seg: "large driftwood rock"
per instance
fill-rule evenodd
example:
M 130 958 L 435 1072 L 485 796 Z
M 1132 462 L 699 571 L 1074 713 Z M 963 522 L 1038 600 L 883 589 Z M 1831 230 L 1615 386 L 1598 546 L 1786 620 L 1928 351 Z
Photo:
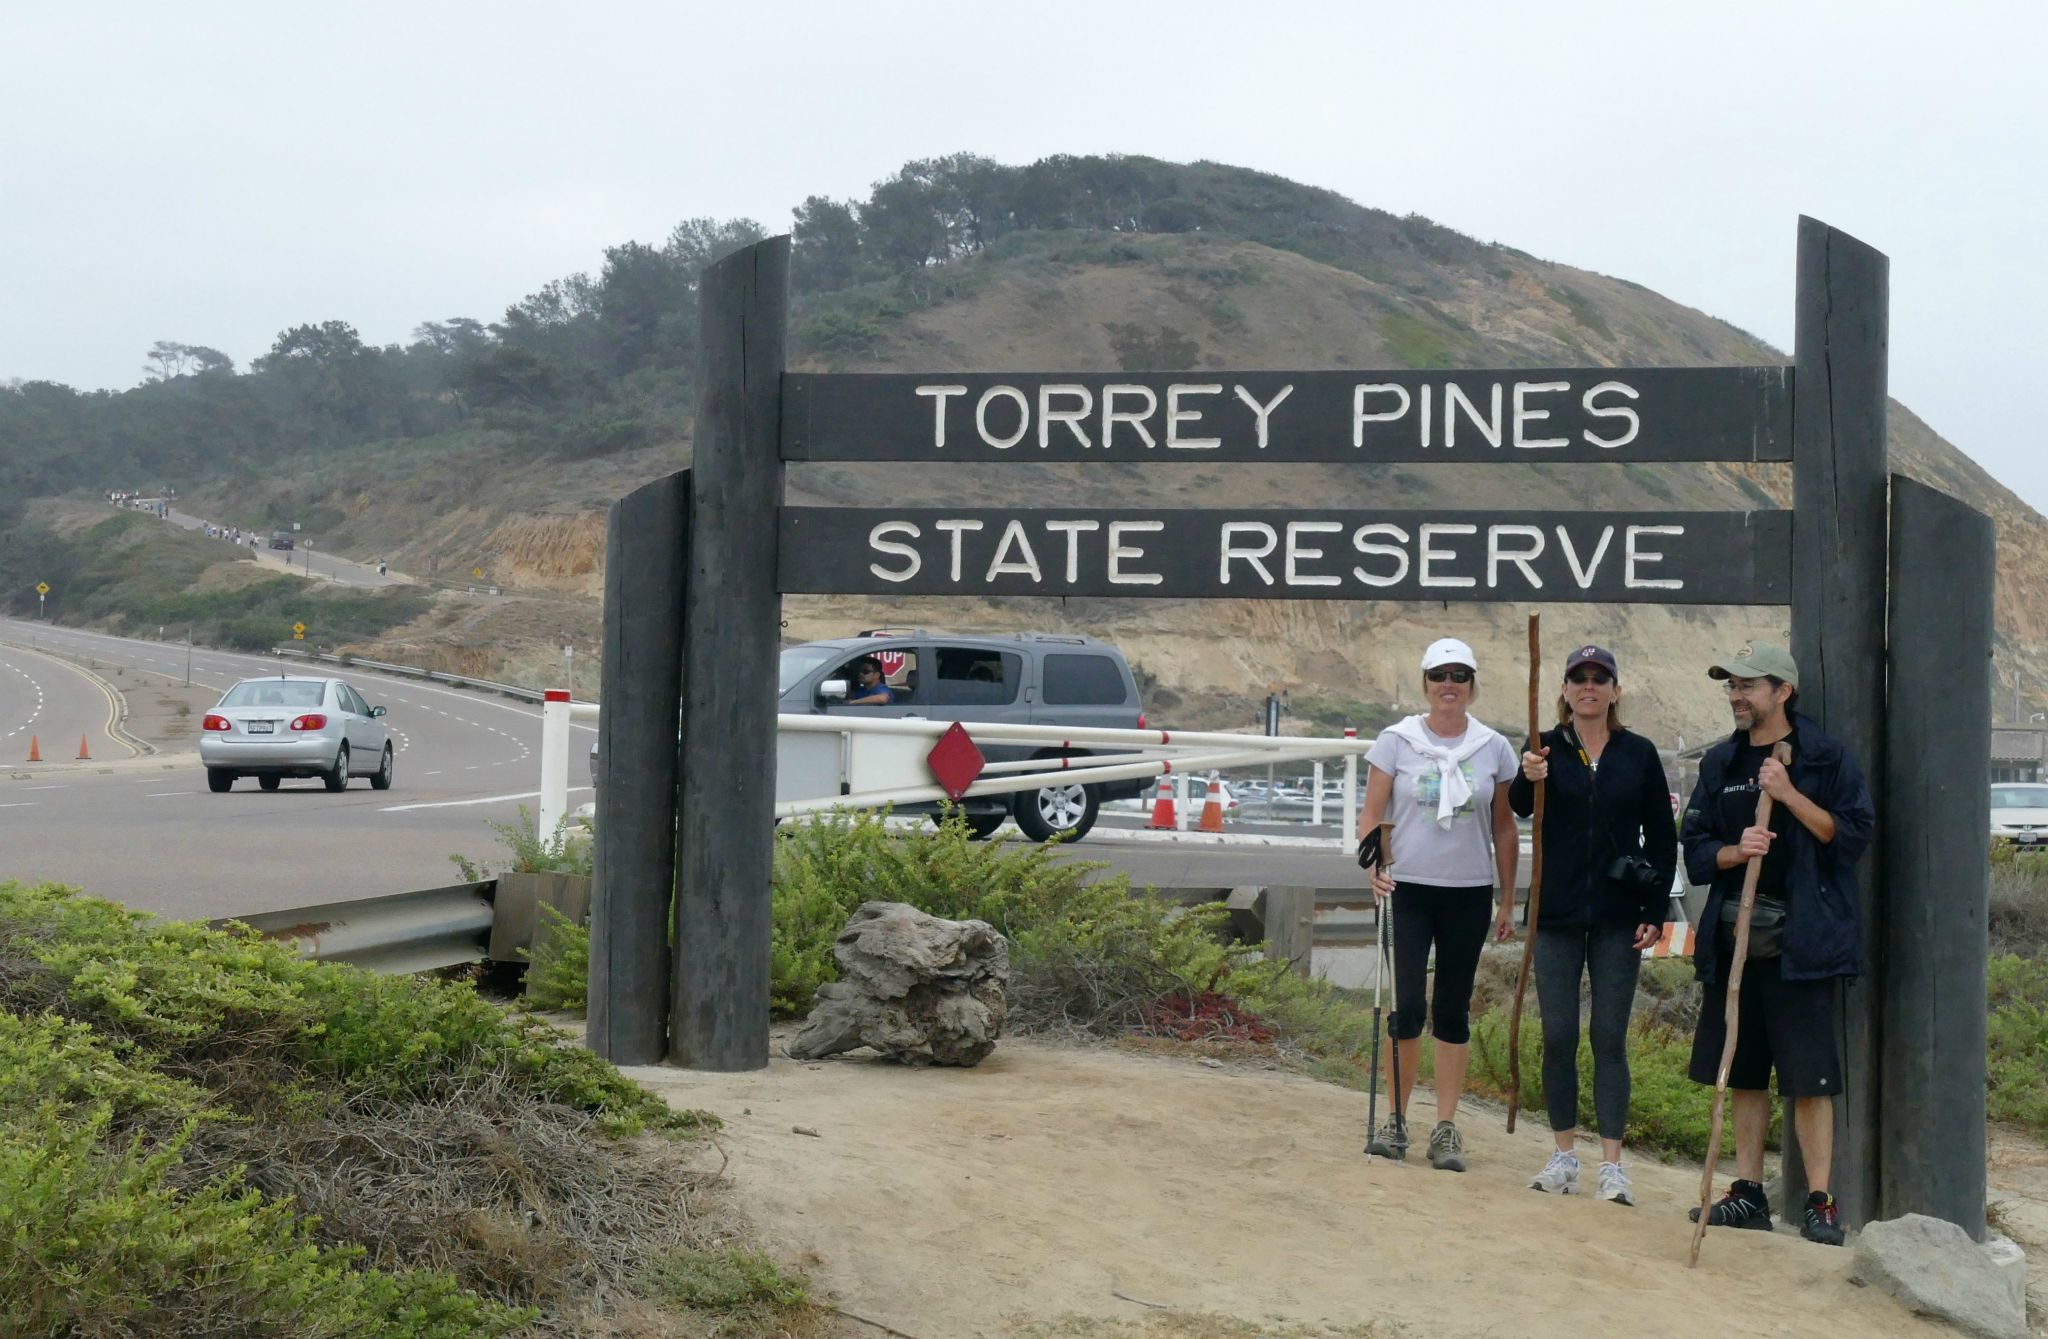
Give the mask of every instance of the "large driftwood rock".
M 867 902 L 856 911 L 836 941 L 834 952 L 842 980 L 819 987 L 816 1006 L 788 1047 L 790 1056 L 813 1059 L 867 1046 L 903 1063 L 973 1066 L 993 1050 L 1006 1019 L 1008 941 L 985 921 L 944 921 L 901 903 Z

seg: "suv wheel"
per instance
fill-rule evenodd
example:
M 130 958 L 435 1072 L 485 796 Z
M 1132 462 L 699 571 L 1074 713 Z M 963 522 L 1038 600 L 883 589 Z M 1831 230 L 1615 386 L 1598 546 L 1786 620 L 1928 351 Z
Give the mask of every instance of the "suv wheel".
M 1019 793 L 1015 801 L 1014 815 L 1019 827 L 1028 838 L 1041 842 L 1060 837 L 1069 841 L 1078 840 L 1092 828 L 1099 814 L 1100 802 L 1096 789 L 1077 783 L 1065 783 Z

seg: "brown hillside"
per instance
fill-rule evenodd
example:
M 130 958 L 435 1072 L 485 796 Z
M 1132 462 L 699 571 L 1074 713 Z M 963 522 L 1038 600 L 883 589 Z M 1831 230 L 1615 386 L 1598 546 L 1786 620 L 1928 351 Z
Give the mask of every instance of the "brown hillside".
M 1157 366 L 1162 353 L 1203 369 L 1745 364 L 1782 361 L 1783 355 L 1736 328 L 1628 282 L 1489 247 L 1437 252 L 1394 245 L 1369 277 L 1256 244 L 1186 235 L 1117 238 L 1075 233 L 964 260 L 932 273 L 925 308 L 888 322 L 870 355 L 829 359 L 797 346 L 797 367 L 814 370 L 1042 371 Z M 1520 677 L 1523 610 L 1509 607 L 1317 602 L 1184 603 L 1022 600 L 993 603 L 791 599 L 788 635 L 807 638 L 874 623 L 1087 630 L 1118 641 L 1199 717 L 1250 721 L 1250 699 L 1273 683 L 1303 693 L 1392 702 L 1415 697 L 1414 655 L 1432 635 L 1469 637 L 1498 682 Z M 1615 465 L 1147 467 L 1007 466 L 795 466 L 788 477 L 792 500 L 916 505 L 956 500 L 1192 506 L 1269 505 L 1384 506 L 1737 508 L 1790 500 L 1784 467 Z M 477 562 L 505 583 L 593 596 L 601 589 L 602 507 L 609 498 L 688 459 L 687 424 L 674 447 L 564 466 L 494 462 L 487 447 L 392 460 L 391 485 L 364 489 L 364 470 L 350 468 L 347 549 L 416 572 Z M 1755 636 L 1783 636 L 1782 610 L 1553 605 L 1543 613 L 1552 656 L 1583 639 L 1606 641 L 1622 657 L 1636 721 L 1672 742 L 1724 729 L 1723 705 L 1698 673 L 1712 650 Z M 1896 467 L 1986 510 L 1999 526 L 1999 678 L 2035 684 L 2048 672 L 2048 530 L 2042 518 L 1896 402 L 1890 443 Z M 1501 716 L 1519 715 L 1519 692 L 1493 699 Z

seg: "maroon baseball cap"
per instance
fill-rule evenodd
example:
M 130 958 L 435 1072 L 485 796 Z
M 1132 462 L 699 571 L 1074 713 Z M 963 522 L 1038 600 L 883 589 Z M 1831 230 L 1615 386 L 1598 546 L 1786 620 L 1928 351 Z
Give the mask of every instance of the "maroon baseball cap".
M 1615 658 L 1610 651 L 1595 645 L 1585 645 L 1574 650 L 1567 659 L 1564 672 L 1567 677 L 1576 669 L 1583 665 L 1592 664 L 1603 668 L 1618 681 L 1619 673 Z

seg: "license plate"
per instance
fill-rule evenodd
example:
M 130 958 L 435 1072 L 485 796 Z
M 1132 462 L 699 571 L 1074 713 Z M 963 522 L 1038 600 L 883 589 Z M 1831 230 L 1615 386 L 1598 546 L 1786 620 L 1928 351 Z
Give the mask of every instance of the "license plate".
M 274 733 L 275 722 L 265 721 L 251 721 L 246 724 L 247 733 L 255 734 Z

